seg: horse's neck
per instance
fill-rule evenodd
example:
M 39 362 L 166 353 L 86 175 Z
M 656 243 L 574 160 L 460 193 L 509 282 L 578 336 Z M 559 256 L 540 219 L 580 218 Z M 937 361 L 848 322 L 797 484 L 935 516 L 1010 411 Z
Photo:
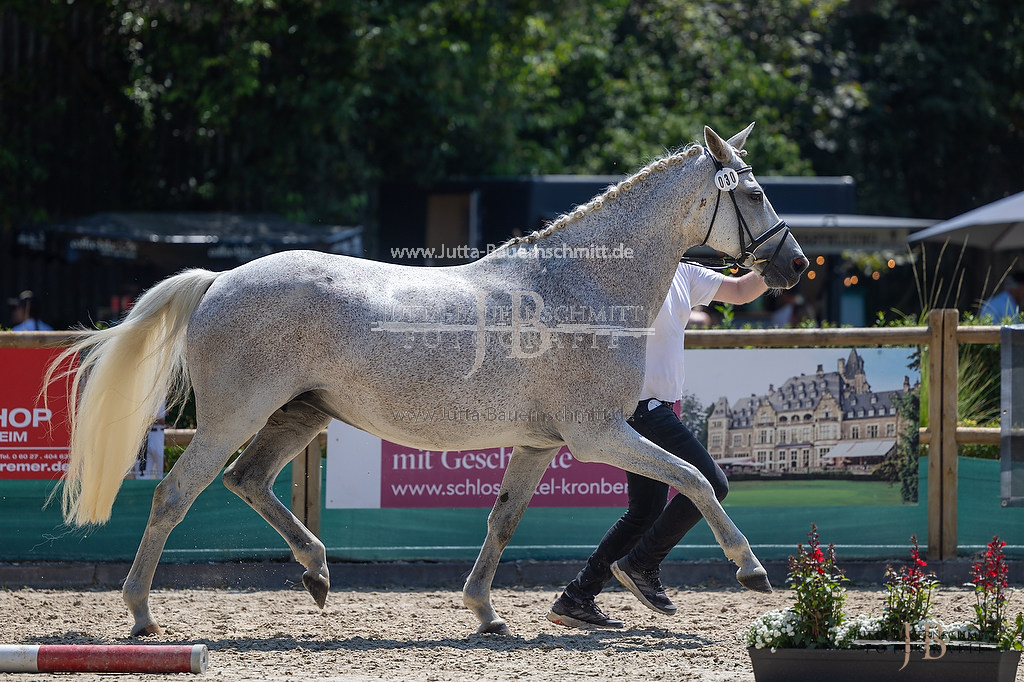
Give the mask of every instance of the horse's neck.
M 682 172 L 693 178 L 692 164 L 687 164 L 689 169 L 673 169 L 653 175 L 625 196 L 621 196 L 537 243 L 539 248 L 594 249 L 604 246 L 606 259 L 593 252 L 585 252 L 579 257 L 552 259 L 550 267 L 561 271 L 562 277 L 578 286 L 592 287 L 594 296 L 603 296 L 611 303 L 625 302 L 630 305 L 641 305 L 649 311 L 652 322 L 666 295 L 681 255 L 686 249 L 702 242 L 705 229 L 695 223 L 693 216 L 700 193 L 698 182 L 687 182 Z

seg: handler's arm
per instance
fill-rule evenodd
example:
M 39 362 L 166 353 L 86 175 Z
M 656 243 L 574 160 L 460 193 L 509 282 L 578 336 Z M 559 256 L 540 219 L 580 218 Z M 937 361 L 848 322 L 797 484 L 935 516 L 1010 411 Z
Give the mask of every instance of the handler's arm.
M 750 272 L 738 278 L 732 277 L 723 280 L 714 296 L 714 300 L 726 303 L 739 305 L 751 302 L 764 293 L 768 288 L 761 275 L 754 272 Z

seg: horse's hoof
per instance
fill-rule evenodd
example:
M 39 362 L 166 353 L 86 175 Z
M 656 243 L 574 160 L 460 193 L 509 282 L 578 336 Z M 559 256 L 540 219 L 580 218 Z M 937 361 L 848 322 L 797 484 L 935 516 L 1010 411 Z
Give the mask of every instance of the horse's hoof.
M 163 630 L 155 621 L 144 625 L 137 625 L 133 627 L 130 633 L 130 637 L 140 637 L 165 634 Z
M 737 571 L 737 581 L 746 588 L 753 591 L 763 593 L 771 593 L 773 590 L 766 572 L 762 567 L 748 573 L 744 573 Z
M 511 635 L 508 625 L 503 621 L 499 619 L 486 623 L 482 623 L 478 628 L 476 633 L 480 634 Z
M 304 586 L 313 598 L 320 609 L 324 608 L 330 586 L 329 581 L 326 577 L 318 574 L 314 575 L 307 571 L 303 574 L 302 581 Z

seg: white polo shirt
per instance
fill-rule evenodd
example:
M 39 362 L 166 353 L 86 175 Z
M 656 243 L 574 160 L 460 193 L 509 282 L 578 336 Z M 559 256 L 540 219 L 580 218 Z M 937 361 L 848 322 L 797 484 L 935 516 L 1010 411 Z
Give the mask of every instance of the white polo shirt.
M 707 305 L 713 300 L 725 276 L 713 270 L 685 263 L 679 263 L 667 297 L 654 321 L 654 335 L 647 337 L 645 374 L 640 400 L 656 399 L 675 403 L 682 395 L 685 375 L 683 358 L 684 332 L 693 307 Z

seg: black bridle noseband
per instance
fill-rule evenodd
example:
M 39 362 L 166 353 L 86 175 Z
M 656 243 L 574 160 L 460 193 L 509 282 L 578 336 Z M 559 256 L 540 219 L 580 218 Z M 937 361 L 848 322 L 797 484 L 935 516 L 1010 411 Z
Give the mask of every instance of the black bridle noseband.
M 752 171 L 752 166 L 744 166 L 738 169 L 726 167 L 713 156 L 709 154 L 717 171 L 714 177 L 714 183 L 719 190 L 709 228 L 704 239 L 699 246 L 706 246 L 714 227 L 723 192 L 728 192 L 735 210 L 739 227 L 740 256 L 736 257 L 724 254 L 713 259 L 701 257 L 684 257 L 685 260 L 713 267 L 734 267 L 749 270 L 756 264 L 773 262 L 779 253 L 786 238 L 790 233 L 790 229 L 786 221 L 780 219 L 777 223 L 756 237 L 752 233 L 739 208 L 735 195 L 735 190 L 739 185 L 739 175 Z M 784 233 L 770 258 L 758 258 L 757 253 L 758 249 L 780 232 Z

